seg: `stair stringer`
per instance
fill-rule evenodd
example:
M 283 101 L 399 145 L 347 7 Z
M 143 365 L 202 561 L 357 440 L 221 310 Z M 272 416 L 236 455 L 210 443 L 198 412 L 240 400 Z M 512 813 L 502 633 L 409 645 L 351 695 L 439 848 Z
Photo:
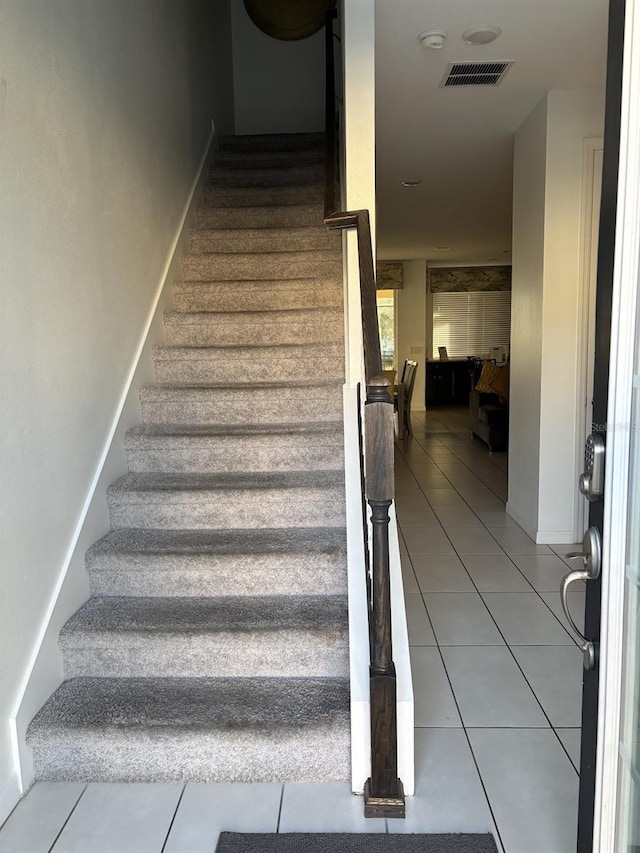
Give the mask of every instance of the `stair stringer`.
M 366 569 L 361 502 L 360 458 L 357 414 L 358 398 L 357 388 L 345 383 L 343 388 L 344 416 L 345 477 L 348 580 L 351 726 L 351 757 L 352 791 L 357 794 L 362 794 L 366 779 L 370 776 L 371 760 L 369 677 L 369 642 L 368 611 L 366 591 Z
M 59 634 L 64 624 L 89 598 L 89 581 L 85 565 L 85 554 L 90 547 L 109 530 L 109 516 L 105 497 L 108 487 L 128 470 L 125 446 L 126 432 L 141 422 L 140 390 L 154 378 L 153 348 L 165 340 L 164 313 L 173 307 L 173 283 L 181 277 L 182 258 L 188 249 L 191 231 L 197 219 L 197 212 L 201 205 L 210 164 L 216 154 L 217 140 L 213 119 L 208 137 L 162 270 L 117 406 L 83 505 L 79 512 L 77 525 L 70 538 L 69 546 L 36 643 L 26 669 L 19 698 L 10 714 L 9 723 L 11 729 L 14 763 L 19 777 L 20 793 L 24 795 L 34 782 L 32 750 L 26 743 L 26 730 L 37 711 L 64 681 L 62 655 L 59 645 Z

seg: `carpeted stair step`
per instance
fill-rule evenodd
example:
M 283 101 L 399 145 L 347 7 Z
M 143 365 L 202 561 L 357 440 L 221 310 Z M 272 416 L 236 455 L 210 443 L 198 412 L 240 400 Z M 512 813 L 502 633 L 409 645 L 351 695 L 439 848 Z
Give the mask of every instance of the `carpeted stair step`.
M 345 532 L 343 528 L 276 529 L 274 530 L 159 530 L 123 529 L 110 532 L 90 548 L 85 557 L 92 595 L 180 597 L 203 596 L 263 596 L 267 589 L 271 595 L 288 596 L 347 595 Z
M 315 472 L 207 474 L 127 474 L 108 487 L 107 496 L 112 528 L 179 529 L 225 528 L 230 529 L 289 527 L 330 527 L 345 524 L 344 473 L 335 471 Z
M 290 151 L 298 152 L 311 149 L 316 149 L 326 144 L 326 134 L 322 132 L 309 132 L 305 133 L 244 134 L 240 135 L 230 135 L 221 137 L 218 142 L 218 151 L 234 151 L 249 154 L 256 152 L 266 152 L 277 151 L 281 152 Z
M 230 679 L 76 679 L 64 682 L 31 723 L 26 738 L 33 751 L 36 778 L 49 781 L 214 782 L 321 781 L 348 780 L 350 772 L 350 738 L 349 685 L 347 679 Z
M 316 183 L 309 185 L 250 187 L 219 187 L 207 185 L 203 186 L 203 199 L 206 205 L 211 205 L 219 208 L 226 207 L 292 205 L 316 205 L 323 202 L 324 194 L 324 184 Z
M 319 377 L 329 380 L 344 381 L 344 355 L 342 343 L 314 343 L 301 345 L 189 347 L 171 346 L 155 347 L 153 353 L 156 381 L 161 382 L 174 382 L 187 384 L 210 383 L 239 383 L 254 384 L 258 382 L 313 380 Z
M 249 386 L 240 384 L 226 385 L 197 386 L 166 383 L 142 387 L 140 394 L 143 418 L 146 423 L 167 423 L 233 425 L 251 424 L 256 425 L 287 423 L 336 422 L 343 415 L 342 387 L 336 383 L 306 382 L 286 383 L 263 383 Z
M 197 226 L 203 228 L 278 228 L 282 227 L 323 226 L 324 206 L 319 199 L 316 204 L 301 204 L 228 207 L 203 206 L 198 209 L 196 217 Z
M 342 274 L 342 260 L 339 251 L 323 250 L 228 253 L 208 252 L 184 255 L 182 264 L 184 280 L 254 280 L 258 277 L 263 280 L 275 280 L 324 277 L 333 277 Z
M 332 232 L 322 225 L 311 226 L 243 228 L 239 229 L 225 228 L 202 228 L 192 229 L 190 239 L 190 250 L 191 254 L 216 253 L 265 253 L 319 250 L 339 252 L 341 248 L 341 235 L 337 232 Z
M 329 424 L 280 424 L 261 426 L 220 427 L 171 424 L 154 424 L 138 426 L 128 431 L 125 440 L 129 469 L 132 473 L 212 473 L 344 470 L 343 429 L 341 423 Z
M 283 167 L 296 166 L 312 164 L 325 164 L 326 148 L 323 144 L 315 147 L 299 150 L 258 150 L 246 151 L 218 150 L 215 155 L 214 168 L 241 165 L 244 169 Z
M 345 677 L 349 671 L 346 597 L 330 596 L 264 596 L 257 597 L 203 597 L 177 598 L 93 597 L 70 618 L 60 631 L 60 646 L 63 656 L 65 677 L 285 677 Z
M 248 168 L 238 165 L 226 165 L 213 168 L 209 171 L 207 184 L 211 187 L 249 187 L 253 188 L 279 186 L 279 187 L 307 185 L 321 183 L 324 179 L 325 168 L 323 162 L 299 165 L 288 164 L 268 167 Z
M 167 343 L 172 346 L 206 347 L 211 346 L 257 346 L 305 344 L 342 341 L 344 333 L 342 310 L 329 308 L 299 309 L 263 312 L 259 311 L 210 312 L 184 312 L 170 311 L 165 313 L 164 318 Z
M 144 424 L 129 431 L 124 441 L 131 471 L 107 489 L 111 531 L 86 552 L 91 598 L 62 628 L 60 642 L 67 679 L 30 724 L 27 735 L 38 779 L 83 781 L 348 781 L 350 774 L 349 668 L 343 426 L 344 332 L 341 238 L 323 225 L 325 136 L 314 134 L 265 134 L 221 139 L 190 238 L 190 252 L 182 258 L 183 280 L 174 285 L 175 309 L 164 314 L 166 345 L 153 348 L 156 381 L 140 391 Z
M 176 283 L 173 288 L 175 308 L 179 311 L 197 312 L 204 311 L 217 311 L 221 312 L 242 311 L 275 311 L 297 309 L 333 308 L 342 310 L 343 298 L 343 284 L 336 278 L 325 279 L 305 279 L 280 281 L 193 281 Z

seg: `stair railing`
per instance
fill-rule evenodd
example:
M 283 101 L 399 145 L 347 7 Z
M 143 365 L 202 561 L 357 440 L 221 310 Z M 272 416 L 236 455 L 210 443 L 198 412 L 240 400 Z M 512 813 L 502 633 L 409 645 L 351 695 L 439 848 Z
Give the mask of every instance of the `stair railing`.
M 334 23 L 337 12 L 327 12 L 325 32 L 326 38 L 326 175 L 324 221 L 331 230 L 356 229 L 358 250 L 366 393 L 364 412 L 364 441 L 360 441 L 364 452 L 364 497 L 370 509 L 371 549 L 367 548 L 368 528 L 365 532 L 365 555 L 369 563 L 367 581 L 368 595 L 370 660 L 369 677 L 371 744 L 371 775 L 366 781 L 364 791 L 366 817 L 405 817 L 404 787 L 398 776 L 397 689 L 392 647 L 390 563 L 389 558 L 389 512 L 394 496 L 394 409 L 387 378 L 383 375 L 378 323 L 375 274 L 369 210 L 339 211 L 338 127 L 335 72 Z

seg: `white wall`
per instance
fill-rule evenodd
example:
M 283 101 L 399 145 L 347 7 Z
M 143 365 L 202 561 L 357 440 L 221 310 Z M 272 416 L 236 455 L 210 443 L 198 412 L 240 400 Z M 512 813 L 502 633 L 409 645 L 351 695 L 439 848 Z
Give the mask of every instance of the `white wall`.
M 343 0 L 339 15 L 344 74 L 344 100 L 341 117 L 342 123 L 343 170 L 341 191 L 344 210 L 368 209 L 369 213 L 375 264 L 376 231 L 375 158 L 375 49 L 374 0 Z M 363 379 L 362 324 L 359 283 L 359 267 L 356 232 L 352 229 L 346 233 L 344 242 L 347 289 L 345 296 L 345 330 L 347 345 L 347 379 L 353 386 Z
M 583 139 L 603 134 L 604 92 L 590 90 L 550 91 L 517 132 L 515 150 L 513 256 L 512 350 L 510 408 L 509 511 L 538 542 L 574 542 L 576 524 L 575 477 L 577 405 L 583 394 L 578 385 L 580 286 Z
M 233 60 L 236 132 L 240 134 L 304 132 L 324 131 L 324 97 L 325 89 L 324 30 L 302 40 L 292 41 L 279 40 L 265 34 L 253 23 L 246 10 L 243 0 L 231 0 L 233 40 Z
M 604 93 L 590 90 L 576 91 L 551 91 L 548 96 L 544 281 L 540 432 L 540 485 L 537 535 L 540 542 L 579 542 L 574 531 L 577 483 L 575 470 L 578 406 L 582 404 L 583 392 L 579 385 L 579 321 L 584 316 L 579 302 L 581 295 L 580 266 L 581 261 L 583 165 L 584 139 L 602 135 L 604 120 Z
M 0 714 L 0 819 L 20 794 L 9 724 L 43 633 L 55 592 L 68 567 L 77 528 L 161 278 L 214 119 L 220 131 L 233 132 L 229 5 L 201 0 L 135 0 L 57 0 L 0 0 L 0 52 L 3 78 L 0 82 L 0 222 L 0 243 L 2 296 L 0 355 L 2 363 L 0 469 L 2 473 L 0 643 L 3 663 Z M 87 594 L 86 577 L 78 575 L 67 605 L 73 609 Z M 102 516 L 93 523 L 103 533 L 108 525 L 105 501 Z M 54 683 L 60 676 L 59 662 L 50 677 Z
M 509 414 L 509 494 L 508 511 L 531 535 L 537 531 L 538 515 L 542 333 L 542 318 L 546 169 L 547 99 L 545 95 L 515 134 L 514 153 L 512 264 L 511 343 Z
M 426 259 L 403 261 L 404 279 L 404 289 L 395 291 L 397 303 L 397 353 L 396 360 L 399 380 L 405 359 L 417 360 L 418 366 L 411 406 L 411 411 L 425 411 L 425 369 L 427 326 L 427 268 Z

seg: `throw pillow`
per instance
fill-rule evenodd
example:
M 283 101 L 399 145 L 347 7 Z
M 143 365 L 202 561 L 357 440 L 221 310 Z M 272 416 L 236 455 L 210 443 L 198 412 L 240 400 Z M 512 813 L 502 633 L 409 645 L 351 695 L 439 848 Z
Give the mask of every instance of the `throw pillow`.
M 498 395 L 502 403 L 508 403 L 509 393 L 509 365 L 508 363 L 499 369 L 498 373 L 491 384 L 495 393 Z
M 485 393 L 496 393 L 493 388 L 493 383 L 501 369 L 494 362 L 485 361 L 481 374 L 475 387 L 475 390 Z

